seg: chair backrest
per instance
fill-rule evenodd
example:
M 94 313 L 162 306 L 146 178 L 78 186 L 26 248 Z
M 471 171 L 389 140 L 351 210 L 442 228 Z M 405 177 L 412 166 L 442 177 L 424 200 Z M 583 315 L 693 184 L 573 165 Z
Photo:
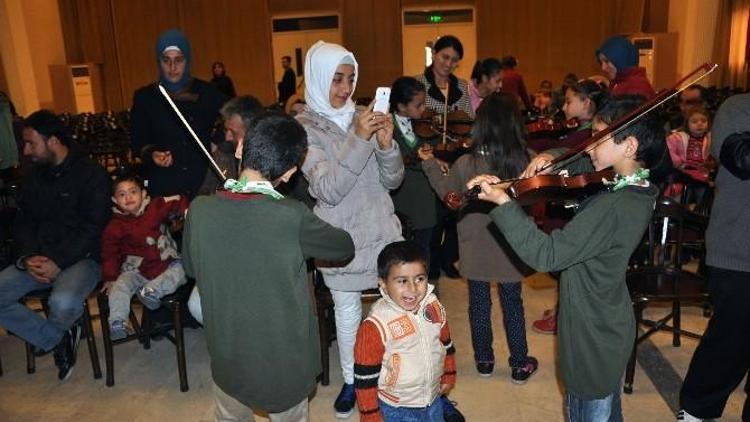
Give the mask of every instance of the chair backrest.
M 685 206 L 667 198 L 660 198 L 656 203 L 654 213 L 647 231 L 647 266 L 670 266 L 674 268 L 682 268 L 683 247 L 687 244 L 700 248 L 701 252 L 701 260 L 704 255 L 703 241 L 707 222 L 707 217 L 689 211 Z

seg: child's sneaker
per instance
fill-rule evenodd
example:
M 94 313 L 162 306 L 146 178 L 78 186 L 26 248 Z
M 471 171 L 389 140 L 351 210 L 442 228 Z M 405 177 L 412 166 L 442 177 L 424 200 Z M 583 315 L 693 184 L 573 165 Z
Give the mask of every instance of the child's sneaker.
M 680 410 L 677 414 L 677 421 L 680 422 L 701 422 L 704 420 L 703 419 L 695 417 L 691 415 L 686 411 L 683 409 L 684 410 Z
M 532 330 L 538 333 L 543 334 L 549 334 L 553 335 L 556 334 L 557 324 L 557 312 L 554 310 L 546 310 L 542 318 L 533 322 L 532 326 Z
M 337 419 L 347 419 L 352 415 L 356 401 L 354 385 L 345 383 L 334 403 L 335 415 Z
M 113 340 L 118 340 L 123 339 L 127 337 L 128 333 L 127 327 L 124 321 L 120 320 L 114 320 L 110 325 L 110 338 Z
M 479 375 L 479 376 L 484 377 L 490 377 L 492 374 L 494 369 L 494 365 L 493 363 L 485 362 L 477 362 L 476 364 L 476 368 Z
M 456 402 L 451 401 L 446 395 L 442 395 L 438 398 L 441 402 L 443 410 L 443 414 L 445 422 L 465 422 L 465 419 L 461 412 L 456 408 Z
M 520 385 L 525 384 L 532 375 L 537 371 L 538 367 L 538 362 L 536 358 L 529 356 L 527 359 L 527 364 L 521 367 L 512 368 L 512 383 Z
M 148 287 L 144 287 L 137 291 L 137 296 L 140 302 L 150 310 L 154 310 L 158 309 L 161 305 L 161 301 L 156 292 L 153 288 Z

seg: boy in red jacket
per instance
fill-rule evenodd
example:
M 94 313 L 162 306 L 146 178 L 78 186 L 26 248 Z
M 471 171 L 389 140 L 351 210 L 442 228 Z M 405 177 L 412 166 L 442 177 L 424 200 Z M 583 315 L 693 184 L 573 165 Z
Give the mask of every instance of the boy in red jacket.
M 130 299 L 134 293 L 149 310 L 157 309 L 161 304 L 160 297 L 172 293 L 187 281 L 174 241 L 168 233 L 167 224 L 169 220 L 184 215 L 189 201 L 183 196 L 157 197 L 151 201 L 140 179 L 132 175 L 126 175 L 115 179 L 112 201 L 117 205 L 113 209 L 114 213 L 102 236 L 102 277 L 105 282 L 103 289 L 109 296 L 109 319 L 111 338 L 115 340 L 125 338 L 128 333 L 128 317 L 130 309 Z

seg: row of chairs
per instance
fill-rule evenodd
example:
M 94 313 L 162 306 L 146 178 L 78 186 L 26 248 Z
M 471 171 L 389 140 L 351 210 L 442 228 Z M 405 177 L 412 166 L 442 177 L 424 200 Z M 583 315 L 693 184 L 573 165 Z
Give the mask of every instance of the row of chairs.
M 139 341 L 145 350 L 150 348 L 152 337 L 159 336 L 164 337 L 174 344 L 176 353 L 180 387 L 180 391 L 185 392 L 189 390 L 184 339 L 184 323 L 188 297 L 195 282 L 190 282 L 180 287 L 175 293 L 162 297 L 162 305 L 169 312 L 171 319 L 171 324 L 159 325 L 155 324 L 150 310 L 144 308 L 139 321 L 135 313 L 131 310 L 130 319 L 135 332 L 124 339 L 111 340 L 108 319 L 109 312 L 108 297 L 97 288 L 96 300 L 98 305 L 105 355 L 106 385 L 111 388 L 114 384 L 114 346 L 120 344 L 135 340 Z M 84 310 L 81 320 L 83 335 L 86 340 L 94 379 L 102 379 L 102 374 L 92 321 L 94 319 L 87 298 L 83 301 Z M 28 294 L 21 300 L 29 306 L 33 306 L 37 303 L 41 304 L 41 310 L 46 316 L 49 312 L 48 303 L 51 289 L 34 291 Z M 26 351 L 27 373 L 32 374 L 36 371 L 35 358 L 30 344 L 25 343 Z M 3 375 L 2 362 L 0 362 L 0 376 Z
M 638 332 L 627 368 L 624 391 L 632 394 L 637 349 L 638 345 L 660 330 L 666 330 L 672 333 L 674 346 L 679 348 L 682 336 L 700 338 L 699 334 L 689 332 L 681 328 L 681 306 L 687 304 L 696 304 L 708 309 L 709 300 L 705 283 L 705 244 L 702 237 L 707 225 L 707 217 L 689 211 L 682 205 L 663 197 L 658 203 L 646 234 L 642 250 L 636 253 L 626 277 L 638 326 L 645 326 L 649 329 L 643 333 Z M 181 391 L 188 391 L 187 371 L 183 330 L 183 320 L 187 302 L 193 283 L 189 283 L 162 299 L 162 303 L 170 313 L 172 322 L 169 326 L 154 326 L 148 310 L 144 308 L 140 322 L 132 311 L 130 317 L 135 333 L 121 340 L 111 340 L 108 321 L 109 310 L 107 297 L 100 292 L 96 298 L 98 305 L 105 351 L 106 386 L 114 386 L 114 345 L 138 340 L 145 349 L 149 349 L 151 335 L 163 335 L 175 345 Z M 314 289 L 318 316 L 323 371 L 320 378 L 322 385 L 329 385 L 329 347 L 335 336 L 335 324 L 333 314 L 333 301 L 318 272 L 313 270 Z M 87 301 L 84 301 L 83 330 L 88 346 L 94 378 L 101 379 L 101 373 L 90 311 Z M 669 304 L 670 313 L 657 320 L 644 319 L 644 309 L 655 304 Z M 24 300 L 41 302 L 43 310 L 47 310 L 49 290 L 30 293 Z M 700 257 L 698 268 L 694 271 L 684 270 L 683 258 L 689 251 Z M 34 357 L 27 344 L 27 373 L 35 372 Z M 379 293 L 375 290 L 367 292 L 366 296 L 378 297 Z M 2 375 L 2 364 L 0 360 L 0 375 Z

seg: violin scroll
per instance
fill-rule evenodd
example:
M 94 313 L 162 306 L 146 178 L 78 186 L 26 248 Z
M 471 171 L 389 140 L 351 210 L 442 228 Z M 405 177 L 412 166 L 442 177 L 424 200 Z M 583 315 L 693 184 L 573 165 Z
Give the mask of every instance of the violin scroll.
M 466 191 L 460 193 L 453 191 L 447 193 L 443 199 L 446 206 L 452 210 L 458 210 L 464 206 L 468 201 L 477 199 L 479 194 L 481 191 L 481 187 L 477 185 Z

